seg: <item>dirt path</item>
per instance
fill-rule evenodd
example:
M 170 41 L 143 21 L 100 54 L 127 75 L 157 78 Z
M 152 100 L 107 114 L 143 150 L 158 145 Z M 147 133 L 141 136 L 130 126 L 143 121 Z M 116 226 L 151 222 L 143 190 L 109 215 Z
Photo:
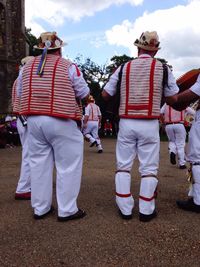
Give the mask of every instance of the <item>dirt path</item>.
M 79 200 L 79 206 L 87 211 L 87 216 L 81 220 L 62 223 L 56 221 L 56 214 L 40 221 L 35 221 L 32 216 L 32 210 L 30 206 L 30 201 L 14 201 L 14 194 L 19 172 L 21 153 L 21 148 L 7 149 L 0 149 L 0 209 L 1 213 L 0 220 L 0 267 L 57 267 L 61 266 L 74 267 L 104 267 L 141 266 L 154 267 L 169 266 L 196 267 L 200 266 L 200 215 L 182 211 L 176 207 L 176 199 L 185 198 L 188 185 L 186 179 L 185 170 L 180 170 L 175 166 L 170 165 L 168 157 L 167 142 L 161 143 L 161 158 L 159 176 L 159 182 L 157 206 L 159 214 L 157 218 L 149 223 L 143 223 L 138 221 L 138 203 L 139 177 L 136 161 L 132 173 L 132 190 L 136 203 L 133 220 L 129 221 L 124 221 L 119 217 L 115 206 L 114 193 L 115 147 L 115 139 L 103 139 L 104 153 L 100 154 L 96 153 L 95 148 L 89 148 L 89 144 L 85 142 L 85 153 L 82 185 Z M 55 189 L 53 203 L 56 208 Z

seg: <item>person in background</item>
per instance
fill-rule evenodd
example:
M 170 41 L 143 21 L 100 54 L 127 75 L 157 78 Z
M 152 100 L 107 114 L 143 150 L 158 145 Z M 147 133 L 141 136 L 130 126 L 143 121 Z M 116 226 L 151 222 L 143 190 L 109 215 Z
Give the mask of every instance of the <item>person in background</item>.
M 5 119 L 0 119 L 0 149 L 2 149 L 6 148 L 7 139 L 7 135 L 6 126 L 4 120 Z
M 6 147 L 11 148 L 15 147 L 15 146 L 19 145 L 19 137 L 17 129 L 16 116 L 14 116 L 11 114 L 12 115 L 7 115 L 5 118 L 6 137 L 6 141 L 7 141 Z
M 104 136 L 108 136 L 108 135 L 112 136 L 113 132 L 112 129 L 112 125 L 110 121 L 108 120 L 110 119 L 106 119 L 106 122 L 104 124 Z
M 88 103 L 85 109 L 85 113 L 83 123 L 83 133 L 86 139 L 89 140 L 90 144 L 90 147 L 96 146 L 97 148 L 98 153 L 102 153 L 103 151 L 101 141 L 98 134 L 99 129 L 101 126 L 101 118 L 102 120 L 101 112 L 99 106 L 96 105 L 93 96 L 90 95 L 88 99 Z
M 15 194 L 15 199 L 18 200 L 30 200 L 31 198 L 31 187 L 30 172 L 28 146 L 28 136 L 27 125 L 27 121 L 26 117 L 22 116 L 19 116 L 20 102 L 19 96 L 17 95 L 18 89 L 17 91 L 17 86 L 21 86 L 17 82 L 22 78 L 17 78 L 13 85 L 12 92 L 12 99 L 13 113 L 17 115 L 18 116 L 17 121 L 17 130 L 19 134 L 21 144 L 22 148 L 22 154 L 21 165 L 20 174 Z M 20 68 L 19 77 L 22 77 L 23 67 L 26 63 L 35 58 L 32 56 L 27 56 L 21 60 L 21 64 Z
M 195 112 L 192 108 L 188 107 L 184 110 L 182 111 L 178 111 L 174 109 L 165 103 L 162 107 L 160 112 L 161 114 L 161 120 L 165 125 L 165 130 L 169 141 L 168 146 L 170 158 L 170 161 L 172 165 L 176 165 L 176 155 L 178 155 L 178 161 L 180 170 L 181 169 L 185 169 L 187 168 L 185 164 L 186 163 L 185 156 L 186 131 L 184 126 L 184 122 L 186 113 L 188 114 L 188 113 L 193 115 L 196 113 Z
M 38 44 L 34 47 L 43 53 L 27 63 L 23 68 L 20 92 L 20 115 L 26 115 L 27 119 L 29 143 L 29 154 L 31 174 L 31 204 L 34 210 L 34 218 L 37 220 L 42 219 L 55 211 L 52 205 L 53 181 L 53 170 L 55 165 L 56 173 L 56 196 L 58 209 L 57 212 L 57 220 L 61 222 L 83 218 L 87 212 L 77 207 L 77 199 L 79 194 L 81 182 L 83 159 L 83 136 L 78 125 L 82 117 L 82 108 L 80 103 L 82 99 L 87 98 L 89 94 L 89 88 L 77 66 L 69 60 L 62 58 L 62 54 L 61 49 L 65 43 L 58 37 L 56 32 L 45 32 L 40 35 Z
M 190 176 L 191 186 L 188 193 L 188 198 L 185 200 L 176 200 L 177 207 L 183 210 L 193 212 L 200 213 L 200 105 L 198 100 L 200 99 L 200 74 L 195 83 L 188 89 L 181 93 L 177 95 L 173 102 L 175 102 L 172 107 L 180 111 L 183 110 L 192 103 L 196 103 L 194 102 L 197 101 L 197 106 L 196 111 L 195 118 L 192 124 L 189 134 L 188 144 L 187 148 L 186 159 L 190 164 Z
M 102 93 L 103 99 L 108 100 L 117 93 L 117 83 L 121 78 L 120 89 L 120 99 L 119 114 L 120 120 L 116 148 L 116 172 L 115 176 L 116 198 L 116 202 L 119 209 L 120 216 L 124 219 L 132 219 L 132 214 L 134 206 L 134 199 L 131 193 L 131 171 L 134 160 L 137 156 L 139 160 L 139 171 L 141 175 L 140 191 L 139 196 L 139 220 L 143 222 L 148 222 L 155 218 L 157 214 L 155 203 L 156 191 L 158 181 L 157 176 L 159 164 L 160 136 L 159 138 L 159 121 L 161 100 L 163 93 L 168 104 L 173 100 L 173 95 L 177 94 L 179 90 L 174 77 L 171 71 L 167 65 L 163 65 L 161 61 L 154 58 L 160 48 L 160 44 L 157 32 L 152 32 L 146 31 L 141 34 L 140 38 L 135 40 L 134 44 L 138 49 L 138 57 L 126 63 L 121 71 L 121 66 L 112 74 Z M 121 77 L 118 76 L 121 72 Z

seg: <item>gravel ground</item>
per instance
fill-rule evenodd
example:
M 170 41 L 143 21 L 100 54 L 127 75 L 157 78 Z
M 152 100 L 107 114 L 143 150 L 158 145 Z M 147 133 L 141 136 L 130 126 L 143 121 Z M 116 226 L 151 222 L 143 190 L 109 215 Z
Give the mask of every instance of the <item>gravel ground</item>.
M 138 198 L 139 184 L 138 163 L 135 162 L 132 174 L 132 190 L 136 203 L 133 220 L 123 221 L 118 215 L 114 197 L 115 139 L 103 139 L 104 154 L 98 154 L 94 148 L 89 148 L 89 144 L 85 142 L 83 178 L 81 190 L 78 201 L 80 207 L 86 210 L 87 216 L 81 220 L 65 222 L 57 222 L 56 212 L 43 220 L 39 221 L 34 221 L 32 210 L 30 206 L 30 201 L 14 201 L 14 195 L 19 172 L 21 156 L 21 147 L 0 149 L 0 160 L 1 164 L 0 173 L 0 267 L 57 267 L 61 266 L 74 267 L 121 267 L 132 266 L 159 267 L 163 266 L 200 267 L 200 215 L 182 211 L 176 207 L 175 200 L 185 198 L 188 186 L 186 179 L 185 170 L 181 170 L 176 166 L 170 166 L 167 148 L 167 142 L 161 142 L 161 158 L 159 176 L 159 183 L 157 204 L 158 214 L 157 218 L 148 223 L 143 223 L 138 220 Z M 55 188 L 54 184 L 53 204 L 56 208 Z

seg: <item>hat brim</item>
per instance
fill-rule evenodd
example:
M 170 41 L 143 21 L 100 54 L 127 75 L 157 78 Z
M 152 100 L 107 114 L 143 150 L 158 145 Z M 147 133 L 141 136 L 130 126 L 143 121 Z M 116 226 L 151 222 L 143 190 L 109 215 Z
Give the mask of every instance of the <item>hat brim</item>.
M 145 46 L 141 44 L 134 42 L 134 45 L 145 50 L 150 51 L 157 51 L 161 49 L 161 47 L 156 47 L 158 48 L 155 47 Z
M 63 43 L 61 46 L 55 47 L 49 47 L 48 50 L 52 50 L 59 49 L 67 45 L 67 43 Z M 46 48 L 44 46 L 43 48 L 36 46 L 38 45 L 34 45 L 33 47 L 34 49 L 43 50 Z
M 29 61 L 33 59 L 35 57 L 33 56 L 28 56 L 26 57 L 21 60 L 21 64 L 24 65 Z

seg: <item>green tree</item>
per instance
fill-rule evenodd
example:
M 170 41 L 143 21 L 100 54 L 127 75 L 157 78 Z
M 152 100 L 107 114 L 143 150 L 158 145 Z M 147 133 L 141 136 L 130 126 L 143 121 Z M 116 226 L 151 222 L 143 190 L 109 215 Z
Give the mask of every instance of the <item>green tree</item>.
M 36 49 L 35 51 L 34 46 L 34 45 L 38 45 L 38 39 L 31 33 L 31 29 L 29 28 L 25 28 L 25 36 L 27 41 L 29 45 L 29 55 L 32 56 L 36 56 L 41 54 L 41 52 L 40 51 Z
M 168 64 L 168 61 L 162 58 L 157 58 L 158 60 L 162 62 L 162 63 L 166 65 L 172 70 L 173 69 L 172 65 Z
M 90 94 L 95 98 L 95 102 L 99 105 L 101 101 L 101 96 L 102 86 L 105 82 L 107 77 L 106 71 L 106 67 L 105 65 L 101 66 L 96 63 L 89 58 L 84 59 L 82 55 L 77 56 L 74 61 L 83 74 L 83 76 L 86 81 L 87 82 L 90 89 Z
M 92 83 L 98 83 L 101 87 L 101 83 L 105 80 L 106 72 L 106 68 L 105 64 L 102 66 L 99 65 L 93 61 L 89 58 L 84 59 L 82 55 L 78 55 L 74 60 L 77 65 L 83 74 L 84 79 L 86 80 L 89 85 Z
M 129 61 L 135 59 L 132 57 L 130 57 L 124 54 L 125 55 L 117 56 L 116 55 L 111 58 L 110 61 L 111 62 L 106 68 L 106 72 L 109 77 L 120 65 L 125 63 Z

